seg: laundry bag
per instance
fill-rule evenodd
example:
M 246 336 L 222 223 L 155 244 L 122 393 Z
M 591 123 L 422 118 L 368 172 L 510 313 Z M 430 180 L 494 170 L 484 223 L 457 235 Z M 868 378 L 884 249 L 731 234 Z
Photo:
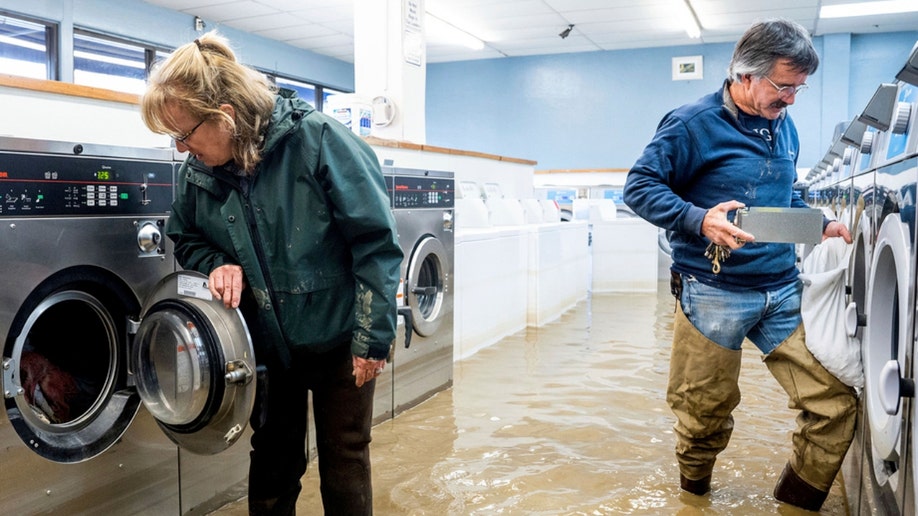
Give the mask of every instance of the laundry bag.
M 845 326 L 845 314 L 846 306 L 845 291 L 846 273 L 852 246 L 840 238 L 828 238 L 816 246 L 803 262 L 800 276 L 803 286 L 801 313 L 806 334 L 806 345 L 818 361 L 831 373 L 847 385 L 861 389 L 865 383 L 859 341 L 847 334 Z

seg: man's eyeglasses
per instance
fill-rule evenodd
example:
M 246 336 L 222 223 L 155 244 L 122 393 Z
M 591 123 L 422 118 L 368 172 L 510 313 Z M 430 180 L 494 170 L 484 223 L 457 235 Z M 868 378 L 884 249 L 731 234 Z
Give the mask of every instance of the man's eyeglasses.
M 175 142 L 185 144 L 185 142 L 207 119 L 203 119 L 189 131 L 183 135 L 179 137 L 175 137 L 173 138 Z
M 808 88 L 808 84 L 804 83 L 798 86 L 786 86 L 780 87 L 771 80 L 767 76 L 763 76 L 777 91 L 778 97 L 785 101 L 791 97 L 804 91 Z

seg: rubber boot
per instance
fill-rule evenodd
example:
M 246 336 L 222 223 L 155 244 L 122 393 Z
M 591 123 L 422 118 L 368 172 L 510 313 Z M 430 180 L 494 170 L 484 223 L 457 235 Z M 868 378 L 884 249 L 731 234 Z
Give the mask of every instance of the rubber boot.
M 793 454 L 775 488 L 774 495 L 777 500 L 809 510 L 818 511 L 824 501 L 841 466 L 854 435 L 857 399 L 854 389 L 844 384 L 822 366 L 805 346 L 805 332 L 802 323 L 791 335 L 764 359 L 770 371 L 789 396 L 788 408 L 801 410 L 797 417 L 797 428 L 793 434 Z
M 677 437 L 676 454 L 680 469 L 680 486 L 687 491 L 700 496 L 710 490 L 711 477 L 716 457 L 727 445 L 732 434 L 734 422 L 732 412 L 740 401 L 740 392 L 737 384 L 741 363 L 741 351 L 727 349 L 713 342 L 700 333 L 685 316 L 680 307 L 676 311 L 667 398 L 668 403 L 677 419 L 674 430 Z

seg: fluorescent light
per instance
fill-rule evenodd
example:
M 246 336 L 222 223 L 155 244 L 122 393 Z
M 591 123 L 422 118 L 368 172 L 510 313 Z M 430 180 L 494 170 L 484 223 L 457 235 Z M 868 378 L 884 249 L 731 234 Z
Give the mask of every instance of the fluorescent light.
M 678 16 L 682 19 L 682 23 L 687 34 L 690 38 L 695 39 L 700 38 L 701 33 L 701 29 L 697 18 L 689 0 L 678 0 L 678 4 L 677 8 Z
M 863 16 L 891 14 L 918 11 L 918 3 L 914 0 L 882 0 L 880 1 L 863 2 L 822 6 L 820 10 L 820 18 L 837 18 Z
M 440 41 L 449 44 L 461 45 L 474 50 L 482 50 L 485 46 L 484 42 L 478 38 L 434 15 L 428 11 L 426 14 L 426 37 L 430 40 Z

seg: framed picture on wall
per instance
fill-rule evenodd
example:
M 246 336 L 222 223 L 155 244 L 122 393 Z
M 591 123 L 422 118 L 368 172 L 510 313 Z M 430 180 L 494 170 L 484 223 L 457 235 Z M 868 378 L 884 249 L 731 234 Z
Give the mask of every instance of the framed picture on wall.
M 690 56 L 676 57 L 672 58 L 672 80 L 691 80 L 703 78 L 703 56 L 699 55 L 695 56 Z

